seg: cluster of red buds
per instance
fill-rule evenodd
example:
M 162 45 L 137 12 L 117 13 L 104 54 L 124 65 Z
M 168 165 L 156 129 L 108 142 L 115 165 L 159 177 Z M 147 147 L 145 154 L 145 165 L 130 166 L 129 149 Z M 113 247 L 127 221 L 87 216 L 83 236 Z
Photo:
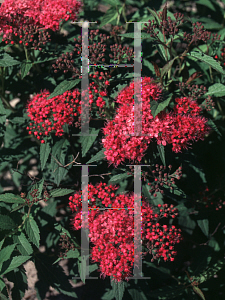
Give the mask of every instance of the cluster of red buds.
M 26 203 L 28 206 L 32 206 L 35 203 L 39 202 L 40 200 L 44 200 L 42 201 L 47 202 L 50 197 L 50 196 L 46 189 L 43 193 L 43 197 L 41 199 L 41 196 L 39 194 L 38 189 L 34 189 L 31 193 L 30 191 L 30 195 L 32 199 L 31 201 L 29 198 L 27 198 L 25 193 L 22 193 L 20 194 L 21 198 L 25 199 Z
M 109 45 L 110 41 L 109 42 L 110 36 L 106 34 L 99 33 L 99 30 L 90 30 L 89 39 L 89 60 L 91 64 L 103 64 L 108 63 L 108 64 L 117 62 L 118 64 L 122 63 L 126 63 L 131 60 L 134 56 L 133 48 L 126 46 L 119 45 L 117 44 Z M 64 73 L 71 72 L 73 76 L 77 76 L 80 72 L 74 65 L 74 57 L 77 55 L 81 56 L 82 50 L 82 36 L 80 35 L 76 38 L 74 38 L 75 45 L 73 50 L 71 53 L 67 53 L 60 56 L 52 66 L 56 74 L 59 70 L 63 70 Z
M 161 11 L 158 15 L 161 20 L 159 24 L 154 20 L 148 20 L 149 24 L 145 23 L 145 27 L 142 29 L 148 33 L 150 33 L 150 37 L 155 37 L 158 35 L 159 31 L 155 31 L 156 29 L 160 29 L 165 35 L 166 36 L 173 36 L 173 37 L 179 32 L 179 28 L 178 27 L 182 25 L 184 21 L 184 15 L 180 13 L 176 13 L 174 14 L 175 20 L 172 20 L 171 17 L 166 18 L 165 14 L 162 12 Z
M 212 34 L 210 31 L 206 31 L 204 28 L 204 27 L 201 22 L 197 22 L 192 24 L 193 29 L 193 33 L 189 33 L 185 32 L 183 34 L 183 40 L 188 42 L 190 43 L 195 42 L 193 43 L 197 44 L 197 41 L 202 41 L 206 43 L 211 39 L 211 43 L 213 43 L 217 40 L 220 40 L 221 35 L 216 34 Z
M 211 193 L 208 187 L 206 187 L 203 191 L 199 192 L 199 198 L 194 200 L 196 205 L 199 206 L 199 205 L 203 205 L 206 207 L 204 208 L 212 209 L 217 211 L 221 209 L 225 206 L 225 201 L 220 198 L 221 197 L 216 197 L 216 195 Z
M 222 63 L 225 68 L 225 47 L 223 46 L 224 47 L 220 49 L 221 52 L 220 57 L 217 55 L 214 56 L 215 59 L 221 62 L 222 62 Z
M 175 185 L 175 179 L 180 180 L 182 176 L 182 167 L 180 166 L 174 173 L 170 174 L 170 169 L 171 171 L 172 167 L 171 165 L 168 166 L 169 170 L 168 174 L 166 171 L 166 167 L 161 165 L 156 164 L 155 167 L 155 169 L 151 171 L 152 175 L 152 176 L 147 172 L 145 172 L 145 179 L 147 178 L 151 178 L 151 176 L 154 180 L 153 182 L 149 182 L 148 185 L 152 188 L 148 191 L 151 193 L 156 192 L 160 192 L 162 195 L 164 192 L 162 189 L 162 187 L 166 185 L 167 186 L 172 190 L 173 190 L 173 185 Z M 158 196 L 156 195 L 158 194 L 154 193 L 154 197 Z
M 68 251 L 70 250 L 74 250 L 75 248 L 75 247 L 74 243 L 70 241 L 70 239 L 66 233 L 62 233 L 60 236 L 59 242 L 60 240 L 59 246 L 63 251 L 60 252 L 59 255 L 60 258 L 66 258 L 67 254 Z
M 81 229 L 81 219 L 84 227 L 89 225 L 89 236 L 91 241 L 94 245 L 91 252 L 91 257 L 94 262 L 100 263 L 100 271 L 103 276 L 112 276 L 115 280 L 120 281 L 132 276 L 132 267 L 137 263 L 134 251 L 135 249 L 134 237 L 137 233 L 137 228 L 141 229 L 141 238 L 148 250 L 147 252 L 139 253 L 140 255 L 149 253 L 152 254 L 152 260 L 163 258 L 164 261 L 173 261 L 176 254 L 173 247 L 182 240 L 180 230 L 174 226 L 161 224 L 162 220 L 169 217 L 175 218 L 177 215 L 177 210 L 172 206 L 165 205 L 156 207 L 153 207 L 143 198 L 140 214 L 140 224 L 134 224 L 134 218 L 135 196 L 133 193 L 121 194 L 116 195 L 117 186 L 113 185 L 106 186 L 106 183 L 100 183 L 94 186 L 90 183 L 85 191 L 75 193 L 74 195 L 69 197 L 69 207 L 75 215 L 72 220 L 72 225 L 75 230 Z M 85 198 L 81 196 L 86 192 L 88 199 L 89 212 L 85 219 L 82 211 L 82 202 Z
M 110 31 L 110 35 L 115 38 L 119 37 L 118 36 L 118 34 L 123 33 L 121 32 L 125 29 L 124 28 L 123 26 L 114 25 L 116 26 L 112 26 L 112 30 Z
M 54 69 L 54 73 L 57 73 L 58 71 L 58 69 L 63 71 L 65 73 L 71 72 L 73 74 L 72 77 L 73 79 L 77 77 L 80 78 L 82 77 L 80 68 L 75 67 L 74 65 L 74 61 L 73 57 L 74 53 L 72 52 L 66 52 L 66 53 L 61 55 L 52 66 Z
M 41 46 L 46 44 L 49 41 L 51 41 L 50 35 L 48 31 L 44 30 L 42 30 L 41 26 L 36 24 L 33 20 L 32 18 L 26 17 L 23 16 L 19 14 L 13 15 L 12 14 L 7 18 L 7 22 L 6 20 L 3 32 L 3 37 L 2 41 L 6 44 L 12 44 L 10 45 L 18 44 L 22 45 L 26 47 L 34 47 L 35 50 L 39 49 L 40 51 L 42 50 Z M 6 30 L 6 26 L 7 24 L 7 28 Z

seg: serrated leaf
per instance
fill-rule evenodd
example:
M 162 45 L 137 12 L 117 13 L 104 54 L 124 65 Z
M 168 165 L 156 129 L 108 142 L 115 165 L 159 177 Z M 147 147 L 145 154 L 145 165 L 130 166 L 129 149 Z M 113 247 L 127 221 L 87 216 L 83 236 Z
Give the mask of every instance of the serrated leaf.
M 51 197 L 58 197 L 67 195 L 75 192 L 75 191 L 71 189 L 67 189 L 63 188 L 64 189 L 58 188 L 60 189 L 55 189 L 50 192 Z
M 169 71 L 172 67 L 173 64 L 176 58 L 177 60 L 177 57 L 176 57 L 174 58 L 167 63 L 166 62 L 166 66 L 165 64 L 164 66 L 161 70 L 161 77 L 162 79 L 164 75 L 169 72 Z
M 205 300 L 204 294 L 203 293 L 197 286 L 193 286 L 193 289 L 196 294 L 199 295 L 200 298 L 204 300 Z
M 112 276 L 111 278 L 111 283 L 112 289 L 114 293 L 114 298 L 115 296 L 116 300 L 122 300 L 123 298 L 124 293 L 125 289 L 125 285 L 124 281 L 118 282 L 116 282 L 116 281 L 112 279 Z
M 32 67 L 32 62 L 30 61 L 25 61 L 27 62 L 23 62 L 21 65 L 21 77 L 23 80 L 24 76 L 25 78 L 26 76 Z
M 65 177 L 68 172 L 68 170 L 60 166 L 55 160 L 56 159 L 63 165 L 65 165 L 66 151 L 70 145 L 68 141 L 69 140 L 66 140 L 62 139 L 55 144 L 52 149 L 51 165 L 50 166 L 52 170 L 52 174 L 54 178 L 54 182 L 59 186 L 60 183 L 63 178 L 65 178 Z
M 25 263 L 25 262 L 31 258 L 31 256 L 16 256 L 12 258 L 12 260 L 10 259 L 4 262 L 0 270 L 0 275 L 3 275 L 10 272 L 16 268 L 20 266 Z
M 39 248 L 40 236 L 40 232 L 37 224 L 35 220 L 30 216 L 30 217 L 26 219 L 25 224 L 25 230 L 29 238 L 34 245 L 38 248 Z
M 3 230 L 11 230 L 15 228 L 16 228 L 16 224 L 15 223 L 13 220 L 13 219 L 6 215 L 0 215 L 0 231 Z
M 212 85 L 211 85 L 208 90 L 208 92 L 203 96 L 213 95 L 211 96 L 220 97 L 225 96 L 225 85 L 224 85 L 220 83 L 216 83 Z
M 13 236 L 13 240 L 18 244 L 17 247 L 17 248 L 20 252 L 21 254 L 26 256 L 27 255 L 31 255 L 33 251 L 31 244 L 30 244 L 25 235 L 23 232 L 22 233 L 21 231 L 19 235 L 15 235 Z
M 11 255 L 15 248 L 16 244 L 17 243 L 7 246 L 0 251 L 0 264 L 1 264 L 5 261 L 9 259 Z
M 11 193 L 7 193 L 5 194 L 1 194 L 0 197 L 0 201 L 7 203 L 14 203 L 21 204 L 25 203 L 25 200 L 18 195 L 15 195 Z
M 151 112 L 154 118 L 169 105 L 170 102 L 173 95 L 172 93 L 170 94 L 169 94 L 167 99 L 164 101 L 160 103 L 156 101 L 152 100 L 150 104 L 151 106 Z
M 102 19 L 100 26 L 99 26 L 100 28 L 107 24 L 111 24 L 109 23 L 111 22 L 118 17 L 118 14 L 120 14 L 122 10 L 122 7 L 119 7 L 118 9 L 118 13 L 117 10 L 114 8 L 116 7 L 112 7 L 108 9 Z
M 163 145 L 161 144 L 162 145 L 157 145 L 158 151 L 162 162 L 164 166 L 166 166 L 165 155 L 165 149 Z
M 43 189 L 44 182 L 44 178 L 42 178 L 38 183 L 39 187 L 38 188 L 38 192 L 39 198 L 41 196 Z
M 201 220 L 197 220 L 197 223 L 200 228 L 202 231 L 206 236 L 207 238 L 209 235 L 209 223 L 208 219 L 205 219 Z
M 136 289 L 128 289 L 128 291 L 132 298 L 132 300 L 141 300 L 139 299 L 144 300 L 148 300 L 144 294 L 143 291 L 139 291 Z
M 77 258 L 81 255 L 80 254 L 79 251 L 77 250 L 79 249 L 74 249 L 76 250 L 69 250 L 66 254 L 65 259 L 74 258 L 72 259 Z M 54 264 L 63 259 L 64 258 L 59 258 L 52 264 Z
M 130 176 L 131 176 L 133 175 L 129 175 L 126 173 L 122 173 L 124 174 L 119 174 L 115 175 L 110 178 L 109 183 L 114 182 L 112 183 L 116 183 L 117 181 L 121 182 L 120 181 L 125 179 Z
M 90 128 L 90 136 L 81 136 L 80 139 L 82 150 L 82 157 L 85 157 L 87 153 L 93 144 L 97 137 L 100 130 L 101 129 Z
M 105 153 L 104 155 L 105 149 L 103 149 L 101 150 L 89 160 L 86 164 L 89 164 L 93 162 L 101 160 L 105 158 Z
M 0 67 L 7 67 L 16 65 L 21 63 L 20 61 L 16 60 L 7 53 L 2 54 L 4 55 L 1 54 L 0 63 Z
M 218 135 L 222 136 L 222 135 L 215 124 L 211 119 L 208 119 L 207 123 Z
M 61 95 L 65 92 L 68 91 L 73 88 L 79 83 L 81 79 L 75 79 L 77 80 L 73 80 L 71 81 L 65 80 L 58 85 L 50 95 L 47 99 L 48 100 L 56 96 Z
M 186 54 L 188 57 L 195 60 L 196 59 L 201 61 L 205 63 L 210 66 L 217 71 L 222 74 L 225 75 L 225 72 L 220 64 L 213 58 L 201 52 L 192 51 L 192 52 Z
M 44 142 L 46 143 L 40 145 L 40 156 L 41 166 L 41 170 L 43 171 L 46 164 L 48 158 L 51 151 L 51 148 L 48 142 Z

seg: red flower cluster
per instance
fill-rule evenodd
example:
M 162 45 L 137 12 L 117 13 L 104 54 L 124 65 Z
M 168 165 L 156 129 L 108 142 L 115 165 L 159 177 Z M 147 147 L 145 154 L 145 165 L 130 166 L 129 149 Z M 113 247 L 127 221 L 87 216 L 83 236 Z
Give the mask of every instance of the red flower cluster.
M 209 128 L 206 124 L 207 120 L 200 116 L 201 109 L 196 102 L 185 97 L 175 99 L 176 102 L 172 112 L 168 113 L 164 111 L 158 114 L 154 119 L 151 113 L 150 100 L 159 101 L 162 91 L 159 85 L 155 84 L 151 78 L 146 77 L 142 78 L 142 90 L 140 87 L 142 103 L 142 136 L 130 136 L 134 134 L 134 82 L 122 90 L 118 96 L 116 101 L 121 104 L 113 120 L 108 122 L 103 130 L 105 136 L 102 140 L 103 146 L 106 149 L 105 154 L 109 162 L 117 166 L 126 159 L 134 161 L 140 162 L 152 138 L 156 139 L 158 144 L 166 145 L 171 143 L 173 152 L 180 152 L 182 148 L 186 148 L 192 140 L 197 141 L 203 139 Z M 140 80 L 137 84 L 141 84 Z
M 115 195 L 115 193 L 118 187 L 112 185 L 108 186 L 104 183 L 100 183 L 95 186 L 88 184 L 88 191 L 89 213 L 85 218 L 82 212 L 81 191 L 69 197 L 69 206 L 72 211 L 76 213 L 72 220 L 73 229 L 77 230 L 81 228 L 81 219 L 87 229 L 89 221 L 89 236 L 91 241 L 94 245 L 92 249 L 91 256 L 93 261 L 100 263 L 100 271 L 103 276 L 112 276 L 115 280 L 120 281 L 132 276 L 132 268 L 137 261 L 134 255 L 134 236 L 138 227 L 138 223 L 134 225 L 134 214 L 133 210 L 134 204 L 134 197 L 133 193 Z M 142 236 L 142 242 L 147 246 L 148 251 L 142 254 L 152 253 L 152 261 L 156 259 L 162 258 L 166 261 L 173 261 L 176 254 L 174 250 L 174 245 L 180 242 L 181 238 L 180 230 L 172 226 L 162 225 L 158 223 L 161 218 L 174 217 L 177 215 L 177 210 L 165 204 L 163 206 L 159 205 L 155 210 L 146 201 L 142 201 L 142 205 L 140 213 L 140 219 L 142 216 L 142 225 L 140 221 Z M 100 207 L 106 208 L 100 210 Z
M 74 21 L 77 19 L 77 15 L 82 5 L 82 3 L 76 0 L 59 1 L 59 0 L 50 1 L 42 0 L 5 0 L 0 8 L 0 29 L 1 33 L 5 33 L 3 37 L 6 43 L 11 42 L 11 44 L 16 42 L 23 43 L 27 35 L 29 35 L 29 39 L 25 41 L 25 46 L 28 46 L 29 42 L 33 42 L 34 35 L 42 29 L 51 29 L 55 31 L 59 30 L 59 26 L 61 19 L 67 21 L 70 19 Z
M 67 91 L 61 95 L 52 98 L 48 100 L 47 99 L 50 94 L 49 91 L 45 90 L 39 94 L 35 95 L 27 104 L 27 113 L 31 120 L 32 121 L 26 129 L 29 131 L 29 134 L 34 134 L 38 140 L 42 138 L 41 143 L 45 143 L 44 142 L 43 138 L 49 135 L 52 131 L 56 131 L 55 136 L 63 136 L 63 130 L 62 125 L 67 124 L 72 125 L 75 116 L 81 113 L 80 102 L 80 92 L 76 89 L 71 92 Z
M 41 142 L 44 143 L 43 138 L 47 136 L 54 131 L 56 136 L 63 136 L 63 128 L 62 128 L 64 124 L 73 125 L 74 117 L 78 117 L 78 120 L 75 124 L 76 127 L 79 127 L 81 123 L 81 105 L 82 103 L 81 98 L 81 94 L 77 88 L 72 91 L 67 91 L 62 94 L 52 98 L 48 100 L 47 99 L 50 94 L 50 92 L 46 90 L 36 95 L 28 102 L 27 107 L 27 113 L 31 120 L 32 121 L 26 129 L 29 131 L 29 134 L 34 134 L 39 140 L 42 138 Z M 89 110 L 90 112 L 94 104 L 100 109 L 100 113 L 106 102 L 103 100 L 103 96 L 107 96 L 107 91 L 101 89 L 101 87 L 93 82 L 91 82 L 88 89 L 89 97 Z M 86 95 L 87 91 L 83 91 L 82 95 Z

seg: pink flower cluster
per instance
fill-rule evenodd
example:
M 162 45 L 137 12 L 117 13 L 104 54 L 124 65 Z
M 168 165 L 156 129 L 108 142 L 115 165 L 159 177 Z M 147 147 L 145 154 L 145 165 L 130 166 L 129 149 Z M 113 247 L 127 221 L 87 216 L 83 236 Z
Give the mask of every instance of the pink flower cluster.
M 56 136 L 63 136 L 63 125 L 66 124 L 73 125 L 74 117 L 79 115 L 81 110 L 80 105 L 80 92 L 76 89 L 71 92 L 67 91 L 61 95 L 52 98 L 48 100 L 47 99 L 50 94 L 49 91 L 45 90 L 39 94 L 37 94 L 28 102 L 27 107 L 27 113 L 31 120 L 32 121 L 27 128 L 29 134 L 34 134 L 38 140 L 42 138 L 41 143 L 45 142 L 43 138 L 49 135 L 54 130 Z
M 72 220 L 72 225 L 75 230 L 81 229 L 81 218 L 85 228 L 89 225 L 89 236 L 91 241 L 94 245 L 91 252 L 91 257 L 94 262 L 100 263 L 100 271 L 103 276 L 112 276 L 115 280 L 120 281 L 132 276 L 132 268 L 137 262 L 137 257 L 134 257 L 134 236 L 138 227 L 134 222 L 134 197 L 133 193 L 121 194 L 116 195 L 117 186 L 111 185 L 107 186 L 106 183 L 100 183 L 95 186 L 89 183 L 87 192 L 88 197 L 89 213 L 85 217 L 82 211 L 82 203 L 83 199 L 80 191 L 69 197 L 69 206 L 71 210 L 75 214 Z M 160 225 L 159 220 L 170 216 L 174 218 L 177 214 L 177 210 L 171 205 L 170 207 L 166 204 L 160 205 L 156 208 L 151 207 L 148 202 L 142 200 L 142 205 L 140 213 L 141 223 L 140 221 L 142 239 L 142 243 L 147 247 L 148 251 L 142 254 L 146 254 L 149 252 L 152 256 L 152 261 L 156 259 L 162 258 L 166 261 L 173 261 L 176 254 L 174 250 L 174 245 L 180 242 L 181 238 L 180 230 L 174 226 Z M 100 210 L 99 207 L 106 208 Z
M 24 26 L 25 32 L 29 32 L 29 25 L 32 31 L 33 34 L 37 33 L 37 30 L 44 29 L 51 29 L 54 31 L 58 31 L 60 22 L 62 20 L 68 21 L 70 19 L 74 21 L 77 20 L 77 16 L 79 11 L 82 6 L 82 3 L 76 0 L 47 0 L 5 0 L 2 4 L 0 8 L 0 29 L 1 33 L 5 33 L 3 37 L 7 43 L 8 43 L 11 38 L 13 44 L 14 42 L 12 39 L 16 39 L 19 35 L 21 40 L 23 38 L 23 34 L 20 33 Z
M 138 81 L 139 90 L 141 94 L 142 104 L 142 136 L 134 136 L 134 81 L 120 92 L 116 100 L 120 105 L 113 120 L 108 121 L 103 130 L 105 136 L 102 140 L 103 146 L 106 149 L 105 154 L 109 163 L 117 166 L 126 159 L 134 161 L 140 162 L 152 139 L 155 138 L 158 144 L 166 145 L 171 143 L 173 152 L 180 152 L 182 148 L 186 148 L 193 141 L 197 141 L 204 138 L 209 129 L 206 118 L 200 116 L 201 109 L 196 102 L 185 97 L 175 99 L 176 102 L 172 112 L 167 112 L 163 111 L 154 118 L 151 113 L 150 100 L 159 101 L 162 95 L 162 90 L 159 85 L 155 84 L 152 78 L 144 77 L 142 80 L 142 90 L 141 87 L 141 81 Z

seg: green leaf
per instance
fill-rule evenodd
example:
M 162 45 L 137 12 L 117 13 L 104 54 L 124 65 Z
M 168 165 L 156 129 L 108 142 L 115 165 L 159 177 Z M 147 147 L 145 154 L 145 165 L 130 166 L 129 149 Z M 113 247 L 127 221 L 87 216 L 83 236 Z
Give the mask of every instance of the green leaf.
M 159 25 L 160 24 L 160 20 L 156 11 L 151 9 L 149 7 L 147 8 L 150 13 L 151 13 L 155 20 L 158 24 Z
M 68 148 L 70 145 L 68 141 L 68 140 L 61 139 L 60 141 L 56 142 L 52 149 L 52 152 L 51 163 L 50 167 L 52 171 L 52 174 L 54 178 L 54 181 L 58 187 L 63 177 L 64 179 L 68 172 L 68 170 L 60 166 L 55 160 L 56 159 L 63 165 L 65 165 L 65 160 Z
M 5 295 L 0 292 L 0 299 L 3 300 L 8 300 L 8 299 Z
M 212 85 L 211 85 L 208 90 L 208 92 L 203 96 L 213 95 L 211 96 L 220 97 L 225 96 L 225 85 L 224 85 L 220 83 L 216 83 Z
M 77 258 L 81 255 L 80 254 L 79 251 L 77 250 L 79 249 L 74 249 L 76 250 L 69 250 L 66 254 L 65 259 L 74 258 L 72 259 Z M 53 264 L 57 263 L 58 262 L 64 258 L 58 258 Z
M 194 291 L 198 296 L 199 294 L 199 296 L 202 300 L 206 300 L 205 299 L 203 292 L 196 286 L 192 286 Z
M 86 270 L 87 266 L 86 263 L 87 257 L 83 255 L 82 257 L 79 257 L 78 264 L 78 268 L 81 279 L 83 283 L 85 283 L 86 277 Z
M 2 239 L 0 243 L 0 251 L 4 243 L 5 239 Z
M 10 272 L 16 268 L 23 264 L 32 257 L 30 256 L 16 256 L 4 262 L 0 270 L 0 275 L 3 275 Z
M 48 158 L 51 151 L 51 148 L 48 142 L 44 142 L 46 143 L 40 145 L 40 156 L 41 166 L 41 170 L 43 171 L 46 164 Z
M 89 164 L 96 161 L 99 161 L 105 158 L 105 153 L 104 155 L 105 149 L 103 149 L 101 150 L 89 160 L 86 164 Z
M 222 136 L 222 135 L 215 124 L 211 119 L 208 119 L 207 123 L 218 135 Z
M 118 8 L 118 13 L 117 10 L 114 8 L 116 7 L 112 7 L 108 9 L 102 19 L 101 23 L 99 27 L 100 28 L 107 24 L 109 24 L 115 19 L 119 16 L 117 15 L 120 14 L 122 10 L 122 6 Z
M 27 62 L 23 62 L 21 65 L 21 77 L 23 80 L 24 76 L 25 78 L 26 76 L 32 67 L 32 62 L 30 61 L 25 61 Z
M 75 79 L 77 80 L 73 80 L 71 81 L 65 80 L 58 85 L 50 95 L 47 99 L 48 100 L 56 96 L 61 95 L 65 92 L 68 91 L 73 88 L 79 83 L 81 79 Z
M 224 75 L 225 75 L 225 72 L 220 64 L 213 58 L 201 52 L 191 51 L 193 52 L 187 53 L 187 55 L 188 57 L 195 60 L 199 60 L 205 63 L 220 73 Z
M 5 287 L 5 283 L 2 277 L 0 277 L 0 291 L 2 291 Z M 3 298 L 1 296 L 2 295 L 0 292 L 0 299 L 2 300 Z M 6 299 L 8 300 L 7 297 Z
M 11 255 L 15 248 L 16 244 L 16 243 L 8 246 L 7 246 L 0 251 L 0 265 L 4 262 L 9 259 Z
M 13 66 L 21 63 L 19 62 L 21 61 L 16 60 L 7 53 L 4 53 L 2 58 L 2 54 L 1 53 L 0 63 L 0 67 L 8 67 Z
M 165 65 L 164 66 L 161 70 L 161 77 L 162 79 L 164 75 L 169 72 L 170 68 L 171 69 L 175 59 L 177 59 L 177 57 L 176 57 L 171 60 Z
M 40 198 L 43 190 L 44 181 L 44 178 L 42 178 L 38 183 L 39 187 L 38 188 L 38 194 Z
M 100 130 L 101 129 L 90 128 L 90 136 L 81 136 L 79 140 L 81 144 L 82 150 L 82 157 L 85 157 L 87 153 L 93 144 L 97 137 Z
M 207 238 L 209 235 L 209 223 L 208 219 L 205 219 L 201 220 L 197 220 L 197 223 L 200 228 L 202 231 L 206 236 Z
M 11 230 L 15 228 L 16 228 L 16 224 L 15 223 L 13 220 L 13 219 L 6 215 L 0 215 L 0 231 L 3 230 Z
M 133 175 L 129 175 L 126 173 L 121 173 L 123 174 L 118 174 L 111 177 L 109 181 L 109 183 L 113 182 L 114 183 L 119 182 L 125 179 L 130 176 L 131 176 Z
M 140 38 L 140 35 L 136 32 L 129 32 L 131 33 L 118 34 L 118 36 L 120 36 L 128 38 L 132 38 L 132 39 L 136 38 Z M 145 32 L 141 32 L 141 38 L 144 39 L 151 39 L 150 34 Z
M 35 220 L 30 216 L 26 219 L 25 224 L 25 230 L 29 238 L 34 245 L 36 245 L 37 248 L 39 248 L 40 236 L 40 232 L 37 224 Z
M 157 145 L 158 151 L 162 162 L 164 166 L 166 166 L 165 155 L 165 149 L 163 145 L 161 144 L 159 145 Z
M 136 289 L 128 289 L 128 291 L 132 298 L 132 300 L 141 300 L 139 299 L 144 300 L 148 300 L 144 294 L 143 291 L 139 291 Z
M 114 298 L 115 296 L 116 300 L 122 300 L 123 298 L 124 293 L 125 289 L 125 285 L 124 281 L 118 282 L 116 282 L 116 281 L 112 279 L 112 275 L 110 278 L 111 278 L 111 283 L 112 289 L 114 293 Z
M 216 11 L 215 7 L 213 5 L 211 0 L 199 0 L 195 3 L 198 4 L 206 6 L 211 9 L 211 10 Z
M 160 103 L 156 101 L 152 100 L 150 104 L 151 106 L 151 112 L 154 118 L 169 105 L 170 102 L 173 95 L 172 93 L 170 94 L 169 94 L 167 99 L 164 101 Z
M 50 192 L 51 197 L 59 197 L 67 195 L 75 192 L 75 191 L 71 189 L 67 189 L 63 188 L 64 189 L 58 188 L 60 189 L 55 189 Z
M 19 196 L 17 195 L 15 195 L 11 193 L 7 193 L 5 194 L 1 194 L 0 197 L 0 201 L 7 203 L 11 203 L 22 204 L 20 203 L 24 204 L 25 202 L 25 200 Z
M 13 238 L 14 242 L 18 244 L 17 247 L 17 248 L 20 252 L 21 254 L 26 256 L 27 255 L 31 255 L 33 251 L 31 244 L 30 244 L 25 235 L 23 232 L 19 232 L 21 233 L 18 235 L 14 235 Z

